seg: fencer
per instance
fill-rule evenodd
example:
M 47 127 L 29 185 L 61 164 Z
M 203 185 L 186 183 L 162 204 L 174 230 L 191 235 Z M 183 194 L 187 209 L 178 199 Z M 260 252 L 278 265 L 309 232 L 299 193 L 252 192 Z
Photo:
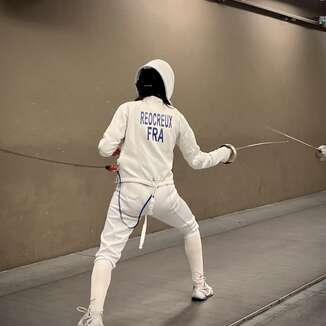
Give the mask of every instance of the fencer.
M 316 155 L 318 159 L 319 157 L 320 161 L 326 161 L 326 145 L 323 145 L 319 146 L 316 152 Z
M 104 302 L 111 279 L 111 273 L 119 259 L 122 251 L 133 229 L 141 217 L 148 214 L 179 230 L 184 235 L 185 251 L 189 264 L 193 283 L 192 299 L 203 301 L 213 295 L 213 289 L 206 282 L 203 268 L 202 245 L 198 225 L 194 216 L 186 203 L 179 195 L 174 185 L 172 169 L 173 161 L 173 151 L 176 143 L 180 149 L 185 159 L 192 168 L 201 169 L 213 167 L 221 162 L 226 164 L 232 162 L 236 156 L 236 149 L 231 145 L 224 145 L 208 153 L 201 151 L 196 141 L 195 136 L 185 117 L 177 109 L 172 106 L 170 101 L 174 90 L 174 73 L 170 65 L 165 61 L 159 59 L 151 61 L 138 69 L 136 76 L 136 85 L 139 95 L 137 99 L 123 104 L 116 111 L 111 122 L 98 146 L 100 155 L 104 157 L 110 157 L 120 147 L 120 154 L 117 162 L 119 167 L 119 181 L 110 203 L 105 224 L 101 236 L 101 242 L 95 260 L 91 278 L 91 290 L 89 307 L 81 309 L 84 314 L 77 326 L 103 326 L 102 318 Z

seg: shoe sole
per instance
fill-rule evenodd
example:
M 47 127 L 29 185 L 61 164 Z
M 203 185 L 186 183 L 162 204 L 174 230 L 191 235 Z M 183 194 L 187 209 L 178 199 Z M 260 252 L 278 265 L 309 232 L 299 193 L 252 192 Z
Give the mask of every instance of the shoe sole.
M 214 295 L 215 294 L 211 294 L 202 299 L 201 298 L 193 297 L 192 296 L 192 301 L 197 302 L 201 302 L 205 301 Z

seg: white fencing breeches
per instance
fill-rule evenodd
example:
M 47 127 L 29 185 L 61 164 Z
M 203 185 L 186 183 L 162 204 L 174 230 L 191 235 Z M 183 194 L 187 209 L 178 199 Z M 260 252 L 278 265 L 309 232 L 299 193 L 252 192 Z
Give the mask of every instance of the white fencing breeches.
M 96 261 L 102 259 L 106 260 L 114 268 L 117 262 L 120 258 L 121 254 L 132 231 L 132 227 L 136 224 L 140 212 L 144 204 L 154 191 L 153 187 L 143 185 L 136 183 L 121 183 L 120 204 L 123 220 L 121 220 L 119 209 L 119 202 L 118 198 L 119 194 L 118 188 L 114 193 L 108 210 L 107 217 L 104 228 L 101 235 L 101 244 L 96 256 Z M 176 228 L 183 234 L 185 238 L 195 233 L 198 229 L 198 225 L 193 214 L 183 199 L 179 196 L 174 185 L 165 185 L 160 187 L 156 188 L 154 195 L 144 209 L 142 216 L 147 215 L 151 215 L 155 218 L 171 226 Z

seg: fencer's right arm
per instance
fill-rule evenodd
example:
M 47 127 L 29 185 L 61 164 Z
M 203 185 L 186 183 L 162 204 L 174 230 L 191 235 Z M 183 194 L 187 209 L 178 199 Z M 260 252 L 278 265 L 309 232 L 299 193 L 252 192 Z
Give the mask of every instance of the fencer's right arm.
M 122 141 L 124 140 L 127 126 L 128 112 L 128 107 L 124 104 L 119 107 L 115 113 L 109 126 L 106 130 L 103 136 L 98 145 L 99 152 L 101 156 L 105 157 L 109 157 L 113 155 L 117 150 Z
M 179 134 L 177 140 L 177 144 L 182 152 L 183 156 L 189 165 L 194 169 L 202 169 L 212 167 L 220 163 L 227 163 L 232 155 L 232 150 L 226 146 L 222 146 L 215 150 L 208 153 L 201 151 L 196 141 L 194 133 L 184 116 L 180 114 L 180 125 Z

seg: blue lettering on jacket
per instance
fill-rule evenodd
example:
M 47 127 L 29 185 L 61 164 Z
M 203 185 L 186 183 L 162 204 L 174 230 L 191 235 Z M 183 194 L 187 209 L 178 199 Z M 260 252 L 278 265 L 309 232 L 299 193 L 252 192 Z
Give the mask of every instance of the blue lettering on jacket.
M 150 112 L 146 112 L 141 111 L 140 114 L 140 125 L 144 125 L 147 126 L 147 140 L 149 140 L 159 142 L 164 142 L 164 129 L 168 128 L 172 128 L 172 116 L 167 114 L 154 113 Z
M 161 128 L 159 129 L 155 127 L 148 126 L 147 129 L 147 140 L 151 140 L 153 141 L 160 142 L 161 140 L 162 144 L 164 142 L 164 138 L 163 129 Z

